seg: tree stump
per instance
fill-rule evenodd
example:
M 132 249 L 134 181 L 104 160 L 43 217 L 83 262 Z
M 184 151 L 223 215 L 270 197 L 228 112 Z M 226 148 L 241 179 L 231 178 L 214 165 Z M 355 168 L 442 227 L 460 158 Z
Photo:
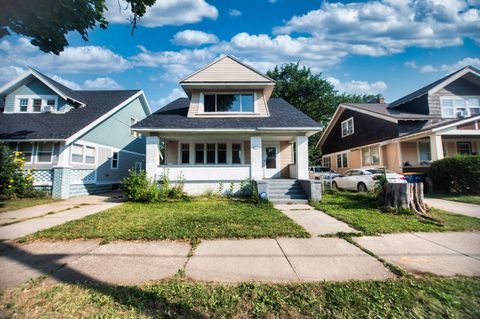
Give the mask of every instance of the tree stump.
M 397 208 L 410 209 L 419 215 L 423 217 L 428 217 L 427 212 L 426 206 L 424 202 L 424 198 L 423 183 L 409 183 L 405 184 L 397 183 L 387 183 L 385 189 L 385 207 L 389 209 L 392 208 Z

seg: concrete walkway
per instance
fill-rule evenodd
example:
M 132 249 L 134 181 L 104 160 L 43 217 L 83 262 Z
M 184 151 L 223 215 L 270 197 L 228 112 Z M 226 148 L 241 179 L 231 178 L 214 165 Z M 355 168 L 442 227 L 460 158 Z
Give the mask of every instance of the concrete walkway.
M 122 202 L 122 198 L 116 198 L 112 199 L 108 194 L 103 196 L 96 196 L 91 199 L 77 199 L 73 201 L 67 206 L 62 205 L 61 207 L 68 207 L 61 209 L 55 203 L 43 205 L 41 210 L 37 207 L 32 207 L 35 213 L 31 213 L 31 218 L 23 221 L 0 227 L 0 240 L 9 240 L 14 239 L 28 235 L 40 230 L 46 229 L 70 221 L 82 218 L 116 206 Z M 23 209 L 20 211 L 14 211 L 10 213 L 3 213 L 6 214 L 12 214 L 17 213 L 22 217 L 26 216 L 25 210 Z M 57 208 L 58 213 L 48 213 Z M 78 206 L 82 203 L 87 203 L 87 205 Z M 79 203 L 73 206 L 72 203 Z M 72 208 L 76 206 L 77 208 Z
M 335 234 L 340 232 L 349 233 L 359 232 L 358 231 L 350 227 L 345 223 L 334 218 L 320 211 L 316 210 L 308 204 L 295 204 L 293 205 L 275 205 L 274 207 L 278 209 L 298 224 L 305 228 L 310 233 L 312 237 L 317 237 L 321 235 Z
M 480 218 L 480 205 L 459 202 L 447 200 L 430 198 L 425 198 L 425 201 L 428 206 L 447 211 L 452 213 L 464 215 L 473 217 Z
M 371 236 L 355 238 L 354 240 L 363 247 L 371 251 L 378 256 L 414 274 L 433 273 L 438 275 L 449 276 L 459 275 L 476 276 L 480 276 L 480 232 L 447 232 L 443 233 L 414 233 L 388 234 L 380 236 Z

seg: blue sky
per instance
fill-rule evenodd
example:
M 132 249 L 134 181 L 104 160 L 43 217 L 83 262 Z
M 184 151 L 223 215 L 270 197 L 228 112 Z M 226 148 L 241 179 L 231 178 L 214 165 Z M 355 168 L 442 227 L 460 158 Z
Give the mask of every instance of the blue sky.
M 467 64 L 480 67 L 480 0 L 430 0 L 416 1 L 402 0 L 329 2 L 309 0 L 244 0 L 240 1 L 188 0 L 159 1 L 140 22 L 135 34 L 131 38 L 128 12 L 119 10 L 116 0 L 107 0 L 109 11 L 107 15 L 110 25 L 107 30 L 96 29 L 90 32 L 89 41 L 85 42 L 75 33 L 69 34 L 70 46 L 58 56 L 43 53 L 29 44 L 29 39 L 17 36 L 8 36 L 0 40 L 0 84 L 7 82 L 30 66 L 34 67 L 75 89 L 96 89 L 143 88 L 154 110 L 184 94 L 177 82 L 190 73 L 224 54 L 231 54 L 264 72 L 277 64 L 299 61 L 331 81 L 339 91 L 351 93 L 382 93 L 387 101 L 392 101 Z

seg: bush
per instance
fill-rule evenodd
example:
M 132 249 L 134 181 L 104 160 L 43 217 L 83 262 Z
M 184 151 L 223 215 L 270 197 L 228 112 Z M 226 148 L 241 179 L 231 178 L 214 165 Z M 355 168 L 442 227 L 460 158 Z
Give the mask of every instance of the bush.
M 469 155 L 467 156 L 461 156 L 446 158 L 433 162 L 430 167 L 429 175 L 432 180 L 434 189 L 437 192 L 447 192 L 463 194 L 480 194 L 480 155 Z
M 168 173 L 163 174 L 159 184 L 154 180 L 147 177 L 144 171 L 137 172 L 136 170 L 131 170 L 128 177 L 124 178 L 123 183 L 123 189 L 128 199 L 135 202 L 147 202 L 151 203 L 164 201 L 168 199 L 184 199 L 185 197 L 183 182 L 180 176 L 180 181 L 172 186 L 168 177 Z
M 33 189 L 33 178 L 32 171 L 24 169 L 25 158 L 21 152 L 13 152 L 4 144 L 0 142 L 0 199 L 9 199 L 33 197 L 42 197 L 46 196 L 46 193 Z

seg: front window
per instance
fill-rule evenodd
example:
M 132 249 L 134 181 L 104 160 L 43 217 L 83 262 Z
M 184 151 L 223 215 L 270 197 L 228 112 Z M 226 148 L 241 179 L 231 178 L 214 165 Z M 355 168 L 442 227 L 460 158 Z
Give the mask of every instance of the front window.
M 471 142 L 457 142 L 457 153 L 463 155 L 471 155 L 472 153 L 472 146 Z
M 215 144 L 207 144 L 207 164 L 215 164 L 216 160 L 215 159 Z
M 337 154 L 337 167 L 340 168 L 347 168 L 348 166 L 348 155 L 347 153 Z
M 71 151 L 72 153 L 71 157 L 71 161 L 74 163 L 93 164 L 95 164 L 95 149 L 94 147 L 86 146 L 79 144 L 73 144 Z
M 181 144 L 181 163 L 184 164 L 189 164 L 190 160 L 190 153 L 189 144 Z
M 38 143 L 37 154 L 37 162 L 40 163 L 49 163 L 52 161 L 53 149 L 53 143 Z
M 28 110 L 28 99 L 26 98 L 23 98 L 19 99 L 19 111 L 22 112 L 27 112 Z
M 34 99 L 33 102 L 33 112 L 39 112 L 41 111 L 42 101 L 41 99 Z
M 322 162 L 323 160 L 323 166 L 329 168 L 331 168 L 331 158 L 329 157 L 323 157 Z
M 426 141 L 422 141 L 418 143 L 419 157 L 420 165 L 429 165 L 431 161 L 431 156 L 430 143 Z
M 237 112 L 250 113 L 254 112 L 254 94 L 204 94 L 204 112 Z
M 354 128 L 353 117 L 341 122 L 342 137 L 345 137 L 353 134 L 354 132 Z
M 31 163 L 32 161 L 32 157 L 33 145 L 32 143 L 24 142 L 20 142 L 22 143 L 18 143 L 17 150 L 17 151 L 22 153 L 22 154 L 25 158 L 25 162 L 27 163 Z
M 241 153 L 241 144 L 232 144 L 232 164 L 240 164 L 241 162 L 240 151 Z
M 204 144 L 195 144 L 195 164 L 203 164 L 204 162 Z
M 362 160 L 363 166 L 366 166 L 379 165 L 380 163 L 379 149 L 377 145 L 372 147 L 367 147 L 362 149 Z
M 466 117 L 480 114 L 480 96 L 451 96 L 447 97 L 441 97 L 440 101 L 442 117 L 448 118 L 452 118 L 461 116 Z
M 218 144 L 218 164 L 226 164 L 227 162 L 227 145 L 224 143 L 220 143 L 222 144 Z

